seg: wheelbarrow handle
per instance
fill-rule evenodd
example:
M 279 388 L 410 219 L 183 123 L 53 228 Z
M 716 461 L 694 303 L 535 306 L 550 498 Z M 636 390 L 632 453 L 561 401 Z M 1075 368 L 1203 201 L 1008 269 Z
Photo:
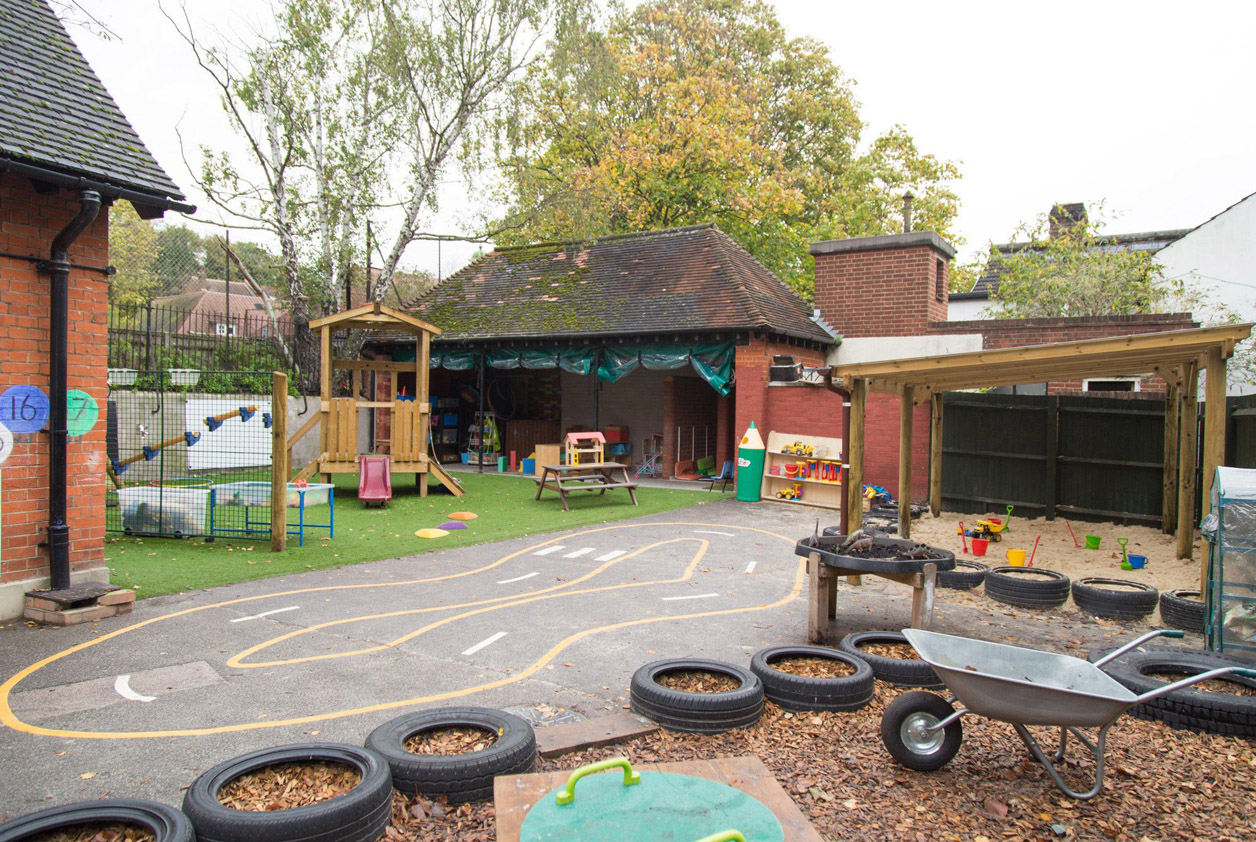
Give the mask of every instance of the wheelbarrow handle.
M 1249 678 L 1256 678 L 1256 670 L 1236 667 L 1222 667 L 1193 675 L 1160 687 L 1150 692 L 1137 696 L 1134 704 L 1140 704 L 1201 682 L 1229 675 L 1238 675 Z
M 623 784 L 627 786 L 636 784 L 640 782 L 640 774 L 632 769 L 630 763 L 626 757 L 618 757 L 595 762 L 578 768 L 572 772 L 563 788 L 557 792 L 556 801 L 558 805 L 565 805 L 574 802 L 575 786 L 578 780 L 584 776 L 618 768 L 623 769 Z
M 744 835 L 740 832 L 734 829 L 728 829 L 702 838 L 695 842 L 746 842 Z
M 1099 667 L 1140 646 L 1144 643 L 1158 637 L 1180 638 L 1184 637 L 1184 632 L 1180 630 L 1164 629 L 1159 629 L 1147 633 L 1124 645 L 1098 660 L 1094 662 L 1095 667 Z

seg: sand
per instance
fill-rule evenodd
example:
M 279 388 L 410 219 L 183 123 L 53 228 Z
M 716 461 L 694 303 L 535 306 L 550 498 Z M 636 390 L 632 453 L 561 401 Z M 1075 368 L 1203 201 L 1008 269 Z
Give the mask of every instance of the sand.
M 957 531 L 959 520 L 971 529 L 980 516 L 943 512 L 938 518 L 925 514 L 912 522 L 910 539 L 954 552 L 957 558 L 980 562 L 993 566 L 1005 565 L 1007 549 L 1025 549 L 1027 561 L 1037 537 L 1041 536 L 1032 566 L 1059 572 L 1074 580 L 1085 577 L 1101 577 L 1142 582 L 1162 591 L 1181 588 L 1198 589 L 1200 584 L 1201 559 L 1206 559 L 1207 543 L 1196 539 L 1193 560 L 1176 559 L 1175 539 L 1156 528 L 1099 523 L 1071 522 L 1079 547 L 1075 546 L 1067 521 L 1061 518 L 1051 521 L 1018 517 L 1014 511 L 1011 521 L 1000 542 L 990 544 L 984 558 L 973 555 L 970 537 L 966 554 Z M 1120 537 L 1128 538 L 1127 551 L 1148 556 L 1147 565 L 1142 570 L 1121 570 L 1121 548 L 1117 541 Z M 1085 549 L 1086 534 L 1100 536 L 1099 550 Z

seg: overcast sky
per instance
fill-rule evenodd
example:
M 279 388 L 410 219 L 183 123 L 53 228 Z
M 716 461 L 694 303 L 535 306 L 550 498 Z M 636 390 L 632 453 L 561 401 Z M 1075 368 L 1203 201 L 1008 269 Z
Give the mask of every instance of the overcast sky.
M 1007 241 L 1020 223 L 1031 220 L 1057 202 L 1103 202 L 1116 219 L 1107 230 L 1122 233 L 1195 226 L 1256 190 L 1256 108 L 1252 107 L 1256 62 L 1256 4 L 1245 2 L 1071 2 L 859 2 L 775 0 L 780 18 L 790 36 L 807 35 L 823 41 L 856 89 L 869 140 L 896 123 L 903 124 L 922 150 L 957 162 L 964 177 L 955 185 L 962 202 L 956 232 L 966 240 L 960 257 L 970 257 L 990 241 Z M 164 168 L 203 210 L 197 216 L 217 216 L 194 186 L 182 159 L 175 127 L 190 141 L 228 149 L 234 143 L 211 87 L 153 0 L 82 0 L 119 37 L 105 42 L 73 27 L 71 31 L 98 74 Z M 198 29 L 245 37 L 269 8 L 263 0 L 187 0 L 189 11 Z M 449 185 L 443 214 L 427 227 L 442 232 L 458 231 L 462 185 Z M 439 268 L 442 277 L 461 267 L 476 247 L 444 245 Z M 437 272 L 436 246 L 415 243 L 404 263 Z

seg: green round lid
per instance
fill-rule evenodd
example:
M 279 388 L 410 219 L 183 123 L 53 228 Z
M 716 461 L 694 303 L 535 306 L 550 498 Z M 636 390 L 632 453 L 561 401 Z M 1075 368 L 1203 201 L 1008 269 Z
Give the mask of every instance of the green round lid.
M 736 830 L 748 842 L 785 842 L 782 827 L 770 810 L 748 794 L 721 783 L 687 775 L 662 772 L 632 772 L 625 760 L 600 762 L 576 771 L 565 787 L 548 794 L 529 810 L 522 824 L 520 842 L 560 842 L 564 840 L 590 842 L 696 842 L 727 830 Z M 618 766 L 624 768 L 624 774 L 590 774 Z M 577 790 L 574 782 L 587 775 Z

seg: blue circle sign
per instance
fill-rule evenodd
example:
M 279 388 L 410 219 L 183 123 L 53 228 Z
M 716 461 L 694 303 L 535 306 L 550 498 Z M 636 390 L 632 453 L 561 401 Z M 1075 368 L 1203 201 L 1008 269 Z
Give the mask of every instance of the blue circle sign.
M 25 434 L 34 433 L 42 429 L 47 422 L 50 408 L 48 397 L 38 387 L 27 385 L 19 385 L 8 388 L 0 395 L 0 422 L 14 434 Z

